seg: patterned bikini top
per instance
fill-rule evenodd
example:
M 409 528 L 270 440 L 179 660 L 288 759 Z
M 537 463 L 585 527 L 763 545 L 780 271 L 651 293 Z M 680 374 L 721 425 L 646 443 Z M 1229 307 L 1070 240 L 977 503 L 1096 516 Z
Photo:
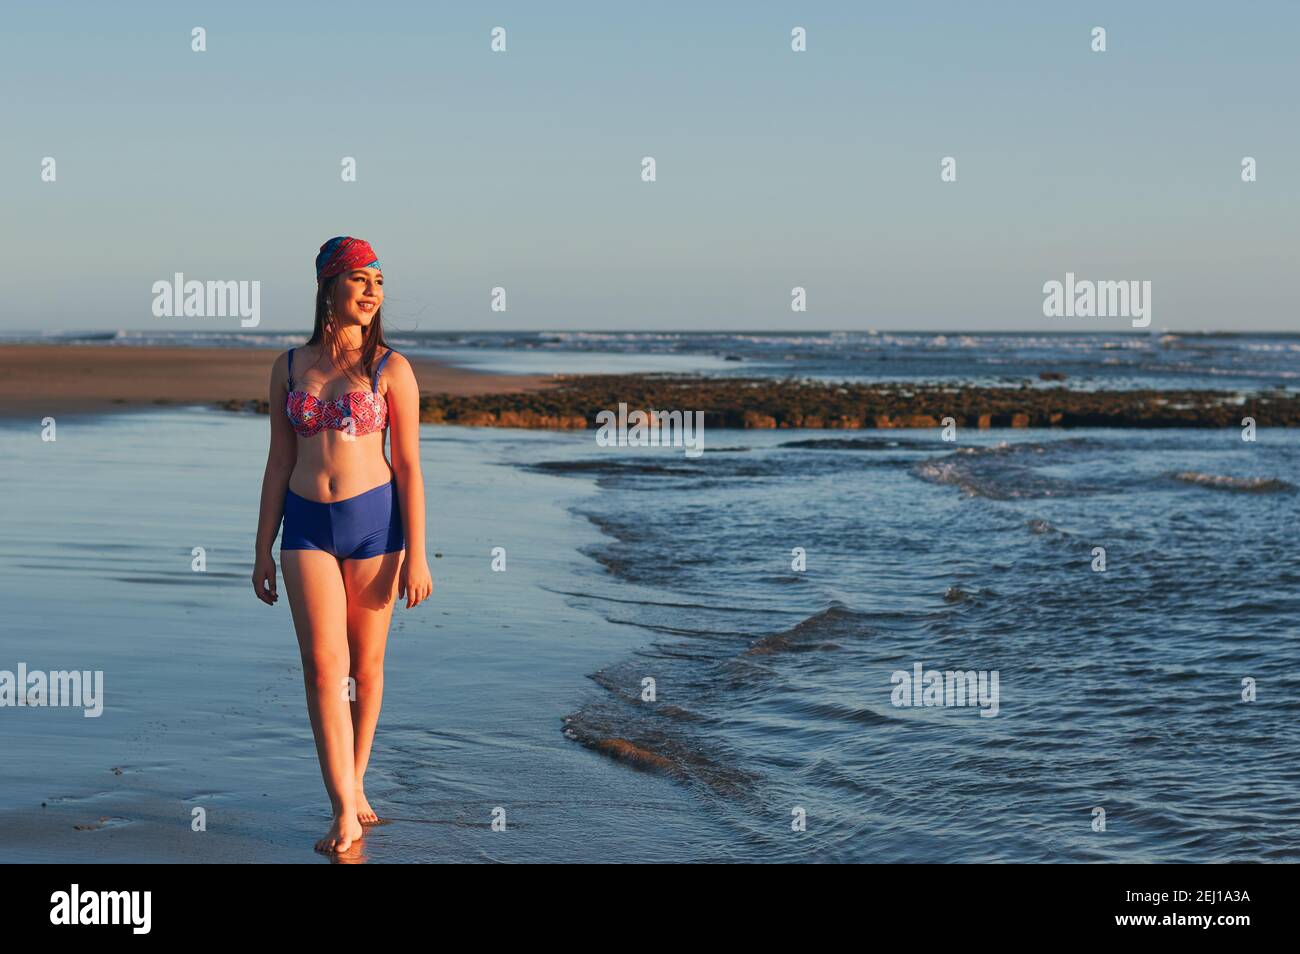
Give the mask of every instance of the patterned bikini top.
M 288 372 L 286 410 L 291 426 L 300 437 L 312 437 L 325 428 L 348 431 L 351 424 L 354 435 L 364 435 L 384 430 L 387 424 L 387 401 L 378 394 L 377 386 L 379 374 L 392 352 L 391 348 L 380 360 L 373 375 L 371 392 L 352 391 L 335 400 L 323 401 L 308 392 L 292 390 L 292 357 L 294 348 L 288 352 Z

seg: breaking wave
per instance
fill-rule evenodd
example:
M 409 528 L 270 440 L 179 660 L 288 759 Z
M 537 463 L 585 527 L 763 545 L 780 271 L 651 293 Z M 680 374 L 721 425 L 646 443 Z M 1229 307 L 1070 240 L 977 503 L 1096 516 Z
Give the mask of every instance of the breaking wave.
M 1193 471 L 1184 471 L 1171 474 L 1171 478 L 1182 483 L 1209 489 L 1249 493 L 1270 493 L 1295 491 L 1295 485 L 1277 478 L 1244 478 L 1209 474 Z

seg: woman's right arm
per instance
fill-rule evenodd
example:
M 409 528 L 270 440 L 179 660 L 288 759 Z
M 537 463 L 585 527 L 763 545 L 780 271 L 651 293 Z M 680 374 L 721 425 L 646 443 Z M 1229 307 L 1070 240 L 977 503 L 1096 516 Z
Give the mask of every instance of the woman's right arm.
M 282 521 L 285 495 L 296 460 L 297 448 L 296 436 L 284 411 L 287 394 L 287 357 L 283 353 L 275 362 L 270 375 L 269 394 L 270 443 L 263 481 L 255 548 L 255 557 L 252 581 L 257 598 L 272 606 L 278 598 L 276 587 L 276 570 L 272 549 Z

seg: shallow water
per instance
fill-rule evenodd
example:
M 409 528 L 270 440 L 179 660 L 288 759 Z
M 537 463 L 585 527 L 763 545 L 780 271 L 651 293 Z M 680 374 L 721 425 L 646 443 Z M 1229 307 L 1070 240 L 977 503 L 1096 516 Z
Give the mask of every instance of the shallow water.
M 1276 429 L 1244 444 L 1236 432 L 1051 432 L 972 435 L 955 446 L 918 431 L 829 438 L 822 432 L 740 432 L 711 435 L 711 449 L 696 461 L 673 449 L 598 449 L 530 464 L 534 469 L 596 480 L 603 492 L 578 506 L 607 539 L 588 551 L 599 563 L 566 591 L 576 605 L 653 636 L 633 653 L 611 658 L 592 676 L 600 688 L 570 714 L 568 733 L 580 743 L 619 736 L 666 760 L 665 768 L 744 839 L 744 856 L 777 860 L 914 861 L 1183 861 L 1294 860 L 1300 857 L 1300 810 L 1296 803 L 1300 662 L 1300 559 L 1296 545 L 1300 433 Z M 925 669 L 999 672 L 997 715 L 981 716 L 979 706 L 896 707 L 891 675 Z M 809 837 L 794 840 L 771 821 L 805 810 Z M 1257 680 L 1257 702 L 1241 700 L 1246 677 Z M 1105 809 L 1106 831 L 1092 831 L 1095 808 Z M 796 546 L 806 551 L 806 570 L 791 569 Z M 1105 571 L 1094 570 L 1095 547 L 1105 548 Z M 642 698 L 645 678 L 655 680 L 655 701 Z

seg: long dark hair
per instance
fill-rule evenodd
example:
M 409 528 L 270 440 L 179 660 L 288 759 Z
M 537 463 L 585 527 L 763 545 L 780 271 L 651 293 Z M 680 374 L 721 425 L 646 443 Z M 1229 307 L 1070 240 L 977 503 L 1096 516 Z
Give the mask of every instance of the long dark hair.
M 325 329 L 332 315 L 331 302 L 338 282 L 345 272 L 329 278 L 319 285 L 316 300 L 314 328 L 308 346 L 328 344 L 331 355 L 337 353 L 338 337 L 337 322 L 333 334 Z M 350 375 L 354 369 L 363 372 L 367 385 L 371 381 L 376 360 L 375 356 L 381 347 L 388 348 L 383 334 L 381 305 L 375 312 L 369 325 L 364 329 L 360 356 L 356 366 L 347 370 Z

